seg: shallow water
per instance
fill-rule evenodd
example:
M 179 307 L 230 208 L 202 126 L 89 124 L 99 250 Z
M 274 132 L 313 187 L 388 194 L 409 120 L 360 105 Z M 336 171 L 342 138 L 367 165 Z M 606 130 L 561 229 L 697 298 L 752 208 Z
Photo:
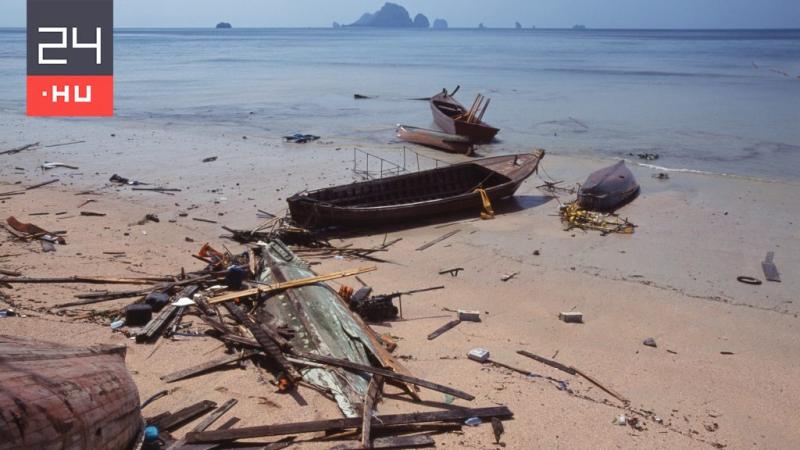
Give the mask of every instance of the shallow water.
M 302 131 L 329 137 L 352 137 L 379 142 L 391 142 L 396 123 L 432 127 L 428 103 L 408 98 L 427 97 L 444 87 L 462 86 L 458 98 L 469 104 L 478 91 L 493 99 L 484 120 L 502 129 L 497 143 L 483 153 L 498 153 L 538 147 L 565 154 L 636 158 L 629 153 L 658 153 L 657 166 L 781 179 L 800 180 L 800 31 L 468 30 L 279 29 L 187 30 L 117 30 L 115 44 L 116 118 L 252 129 L 253 133 L 282 135 Z M 0 109 L 24 113 L 24 30 L 0 30 Z M 370 100 L 353 100 L 354 92 L 378 97 Z

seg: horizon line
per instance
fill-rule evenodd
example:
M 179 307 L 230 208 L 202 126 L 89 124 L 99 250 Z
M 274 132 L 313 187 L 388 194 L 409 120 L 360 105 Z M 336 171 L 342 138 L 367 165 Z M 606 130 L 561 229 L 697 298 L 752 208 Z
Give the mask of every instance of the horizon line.
M 800 31 L 800 26 L 791 28 L 775 27 L 748 27 L 726 28 L 652 28 L 630 27 L 587 27 L 575 30 L 574 26 L 560 27 L 541 27 L 533 26 L 518 28 L 514 26 L 508 27 L 496 27 L 486 26 L 482 28 L 476 27 L 450 27 L 443 29 L 408 27 L 382 27 L 342 25 L 341 28 L 335 28 L 331 26 L 245 26 L 220 29 L 223 33 L 228 30 L 268 29 L 346 29 L 413 30 L 417 31 L 426 30 L 436 31 L 459 30 L 510 30 L 514 31 L 547 30 L 566 30 L 579 32 L 584 31 Z M 208 29 L 219 29 L 215 26 L 115 26 L 114 29 L 173 29 L 201 30 Z M 26 30 L 27 26 L 0 26 L 0 30 Z

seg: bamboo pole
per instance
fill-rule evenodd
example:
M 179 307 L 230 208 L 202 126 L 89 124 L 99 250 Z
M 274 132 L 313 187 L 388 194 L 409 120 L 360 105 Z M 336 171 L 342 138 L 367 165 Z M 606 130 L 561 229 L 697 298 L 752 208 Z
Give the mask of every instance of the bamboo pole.
M 481 122 L 488 107 L 490 103 L 491 99 L 492 98 L 488 98 L 485 103 L 482 110 L 477 119 L 478 122 Z

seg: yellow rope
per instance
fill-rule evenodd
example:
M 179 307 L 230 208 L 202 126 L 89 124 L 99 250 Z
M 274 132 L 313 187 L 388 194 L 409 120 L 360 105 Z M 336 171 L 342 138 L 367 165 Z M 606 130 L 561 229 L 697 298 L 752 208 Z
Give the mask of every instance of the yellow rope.
M 601 231 L 604 234 L 612 233 L 633 234 L 635 225 L 615 214 L 603 213 L 595 212 L 586 210 L 579 206 L 577 200 L 563 205 L 560 209 L 561 219 L 565 226 L 565 230 L 569 230 L 573 228 L 589 229 Z
M 478 188 L 473 191 L 480 194 L 482 202 L 482 207 L 483 209 L 480 214 L 481 219 L 485 220 L 494 219 L 494 212 L 490 200 L 484 188 Z

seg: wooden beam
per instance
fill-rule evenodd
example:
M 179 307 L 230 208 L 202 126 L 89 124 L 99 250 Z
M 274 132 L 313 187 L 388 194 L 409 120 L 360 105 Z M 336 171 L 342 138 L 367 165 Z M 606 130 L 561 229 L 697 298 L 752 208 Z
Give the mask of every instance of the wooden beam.
M 206 413 L 217 406 L 215 402 L 207 400 L 205 400 L 189 406 L 165 417 L 152 424 L 157 427 L 160 431 L 169 431 L 170 429 L 174 429 L 185 423 Z
M 247 351 L 240 353 L 230 355 L 203 363 L 198 365 L 177 371 L 160 377 L 162 381 L 169 383 L 184 379 L 230 363 L 246 359 L 258 353 L 253 351 Z
M 226 413 L 239 402 L 235 399 L 230 399 L 224 403 L 213 411 L 210 414 L 194 427 L 192 431 L 197 432 L 201 432 L 206 430 L 211 425 Z M 181 448 L 186 449 L 185 443 L 186 445 L 185 439 L 179 439 L 167 447 L 167 450 L 173 450 Z M 228 428 L 237 422 L 233 422 Z
M 360 417 L 305 422 L 248 427 L 226 430 L 218 430 L 202 432 L 189 432 L 186 437 L 188 443 L 211 442 L 224 442 L 242 439 L 256 438 L 270 436 L 320 432 L 326 431 L 359 428 L 362 422 Z M 372 430 L 377 430 L 385 427 L 418 423 L 441 422 L 452 422 L 461 421 L 471 417 L 486 418 L 496 417 L 501 418 L 509 418 L 514 415 L 506 406 L 478 408 L 459 408 L 443 411 L 421 412 L 405 414 L 380 415 L 373 418 Z
M 293 280 L 285 282 L 269 284 L 259 287 L 240 291 L 215 297 L 209 299 L 209 304 L 215 304 L 250 296 L 255 295 L 270 293 L 282 290 L 304 286 L 317 283 L 356 275 L 377 270 L 377 267 L 365 267 L 346 271 L 342 271 L 324 275 Z
M 474 396 L 462 391 L 414 377 L 390 371 L 386 369 L 360 364 L 347 360 L 324 356 L 306 353 L 295 353 L 296 356 L 317 363 L 329 365 L 362 372 L 370 373 L 374 375 L 380 375 L 387 379 L 391 379 L 400 381 L 427 388 L 436 391 L 448 394 L 470 401 L 474 399 Z
M 370 380 L 367 391 L 364 397 L 362 412 L 362 431 L 361 444 L 363 448 L 372 448 L 372 444 L 370 432 L 371 430 L 371 419 L 377 402 L 382 389 L 383 377 L 379 375 L 373 375 Z
M 445 324 L 434 331 L 427 336 L 427 340 L 433 340 L 461 323 L 461 319 L 455 319 Z

